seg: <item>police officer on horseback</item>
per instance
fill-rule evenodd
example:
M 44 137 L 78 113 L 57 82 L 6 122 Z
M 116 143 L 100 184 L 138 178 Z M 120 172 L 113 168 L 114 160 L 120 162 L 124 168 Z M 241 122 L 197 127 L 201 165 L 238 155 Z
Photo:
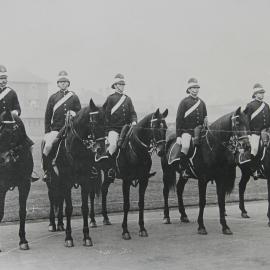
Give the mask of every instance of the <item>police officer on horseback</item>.
M 21 109 L 17 95 L 15 91 L 11 87 L 7 86 L 8 80 L 8 73 L 6 67 L 2 65 L 0 65 L 0 114 L 5 111 L 8 110 L 10 111 L 12 115 L 20 116 L 21 114 Z M 34 143 L 27 135 L 25 131 L 25 130 L 24 126 L 23 129 L 25 133 L 25 145 L 26 145 L 30 148 L 31 152 L 33 147 Z M 31 177 L 31 181 L 33 182 L 39 179 L 39 177 L 35 174 L 37 173 L 33 173 Z M 23 126 L 22 122 L 21 123 Z
M 200 129 L 203 125 L 208 126 L 207 113 L 206 105 L 203 100 L 198 97 L 200 87 L 196 78 L 192 78 L 188 80 L 188 86 L 186 92 L 190 95 L 184 98 L 179 104 L 176 119 L 176 137 L 177 135 L 176 143 L 182 146 L 180 156 L 180 164 L 179 164 L 181 172 L 183 173 L 187 167 L 188 161 L 187 155 L 189 150 L 192 138 L 196 135 L 194 142 L 195 146 L 198 146 L 199 141 L 198 136 L 200 134 L 194 134 L 194 131 L 197 127 L 200 133 Z M 185 177 L 185 175 L 182 176 Z
M 103 106 L 105 112 L 105 116 L 108 135 L 107 139 L 109 144 L 107 151 L 108 151 L 108 156 L 111 158 L 115 152 L 118 146 L 120 146 L 126 134 L 129 129 L 129 125 L 136 125 L 137 121 L 137 115 L 134 108 L 131 98 L 124 93 L 125 87 L 125 77 L 121 74 L 117 74 L 114 78 L 114 80 L 111 87 L 116 91 L 108 97 Z M 111 168 L 108 173 L 109 178 L 115 179 L 115 172 L 114 168 Z
M 59 131 L 64 127 L 65 123 L 65 119 L 68 112 L 74 117 L 81 108 L 80 101 L 78 97 L 74 92 L 69 90 L 70 80 L 66 71 L 60 71 L 58 75 L 57 84 L 60 90 L 51 95 L 48 101 L 45 114 L 45 131 L 44 142 L 45 142 L 42 155 L 44 175 L 43 179 L 46 183 L 48 176 L 49 171 L 51 168 L 52 164 L 52 157 L 49 156 L 51 150 L 54 143 L 58 141 Z
M 270 127 L 270 109 L 268 104 L 264 101 L 264 97 L 265 91 L 262 85 L 258 83 L 256 83 L 253 88 L 253 94 L 252 96 L 253 100 L 246 105 L 245 111 L 249 117 L 250 123 L 250 129 L 251 133 L 250 137 L 251 151 L 252 162 L 258 163 L 258 161 L 256 162 L 258 151 L 260 139 L 262 134 L 263 143 L 265 148 L 268 142 L 267 135 L 265 141 L 264 134 L 264 130 Z M 261 176 L 260 171 L 254 171 L 254 180 Z

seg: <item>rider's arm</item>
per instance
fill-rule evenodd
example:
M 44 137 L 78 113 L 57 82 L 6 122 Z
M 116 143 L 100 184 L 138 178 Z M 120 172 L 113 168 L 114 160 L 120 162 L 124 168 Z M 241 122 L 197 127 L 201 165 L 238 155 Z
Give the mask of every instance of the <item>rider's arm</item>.
M 182 101 L 179 105 L 178 107 L 176 119 L 176 136 L 179 137 L 180 137 L 181 131 L 183 126 L 185 110 L 185 103 Z
M 134 125 L 137 123 L 137 115 L 136 113 L 132 102 L 130 98 L 129 108 L 130 114 L 130 124 L 131 122 L 133 126 Z
M 79 99 L 77 95 L 74 95 L 73 112 L 74 111 L 77 113 L 81 108 L 81 104 Z
M 19 116 L 20 116 L 21 112 L 21 109 L 18 99 L 16 92 L 14 90 L 13 95 L 12 102 L 12 106 L 11 111 Z
M 50 97 L 47 104 L 45 115 L 45 133 L 47 133 L 51 131 L 50 129 L 51 125 L 51 120 L 53 113 L 53 108 L 52 97 Z

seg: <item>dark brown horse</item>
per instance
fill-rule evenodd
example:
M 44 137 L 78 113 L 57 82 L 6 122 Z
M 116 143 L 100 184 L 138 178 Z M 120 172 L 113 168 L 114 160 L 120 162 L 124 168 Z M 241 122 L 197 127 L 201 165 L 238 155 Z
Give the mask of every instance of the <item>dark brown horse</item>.
M 25 236 L 26 205 L 26 203 L 30 189 L 31 183 L 31 174 L 33 170 L 33 159 L 29 144 L 28 145 L 24 125 L 19 117 L 11 114 L 9 110 L 0 114 L 0 222 L 2 221 L 4 214 L 5 197 L 8 190 L 12 190 L 17 186 L 19 193 L 19 213 L 20 223 L 19 234 L 20 240 L 19 245 L 21 250 L 28 250 L 29 246 Z
M 220 118 L 210 125 L 209 129 L 204 131 L 201 139 L 201 143 L 196 153 L 189 162 L 190 167 L 194 174 L 194 178 L 198 178 L 199 194 L 199 210 L 198 222 L 199 226 L 198 231 L 199 234 L 207 234 L 204 223 L 203 216 L 204 210 L 206 203 L 206 190 L 208 181 L 215 181 L 217 193 L 220 216 L 220 222 L 222 226 L 222 232 L 225 234 L 232 234 L 232 233 L 226 222 L 225 215 L 225 195 L 230 193 L 233 189 L 236 175 L 236 160 L 235 156 L 240 149 L 248 147 L 249 143 L 247 135 L 249 131 L 249 123 L 247 115 L 238 108 L 235 112 L 226 115 Z M 164 199 L 164 223 L 169 224 L 170 222 L 168 200 L 169 190 L 176 185 L 176 172 L 179 171 L 179 160 L 169 165 L 167 157 L 169 155 L 164 155 L 161 160 L 163 172 L 163 177 L 164 187 L 163 191 Z M 183 202 L 183 193 L 185 185 L 188 179 L 183 179 L 181 172 L 177 186 L 178 205 L 181 216 L 181 221 L 185 222 L 189 222 Z M 175 138 L 168 141 L 166 147 L 166 153 L 170 149 L 170 145 L 175 142 Z
M 81 186 L 83 226 L 83 244 L 86 246 L 93 246 L 92 241 L 89 235 L 88 218 L 89 211 L 88 200 L 92 193 L 99 195 L 101 188 L 101 179 L 98 175 L 98 172 L 94 165 L 95 161 L 95 154 L 98 148 L 102 146 L 105 139 L 104 122 L 104 116 L 102 111 L 94 103 L 91 98 L 89 105 L 79 111 L 73 119 L 67 121 L 65 132 L 59 143 L 55 147 L 51 154 L 54 155 L 56 151 L 55 167 L 51 172 L 51 178 L 48 184 L 49 192 L 49 197 L 51 205 L 51 211 L 55 209 L 60 212 L 60 218 L 63 218 L 61 213 L 64 200 L 66 205 L 65 209 L 66 219 L 66 230 L 65 247 L 73 247 L 73 239 L 71 233 L 71 218 L 73 210 L 71 194 L 71 190 L 73 186 Z M 54 214 L 51 214 L 51 223 L 55 228 L 54 218 Z
M 241 215 L 243 218 L 247 218 L 251 217 L 249 216 L 245 207 L 244 196 L 246 188 L 246 186 L 250 178 L 253 174 L 254 169 L 260 169 L 262 173 L 262 178 L 266 179 L 267 183 L 268 199 L 268 209 L 267 213 L 268 221 L 268 225 L 270 228 L 270 139 L 269 141 L 270 135 L 270 129 L 268 129 L 264 132 L 267 137 L 267 143 L 264 147 L 264 143 L 261 137 L 260 141 L 259 148 L 257 156 L 250 162 L 246 162 L 239 165 L 242 174 L 241 177 L 239 184 L 239 207 L 241 211 Z

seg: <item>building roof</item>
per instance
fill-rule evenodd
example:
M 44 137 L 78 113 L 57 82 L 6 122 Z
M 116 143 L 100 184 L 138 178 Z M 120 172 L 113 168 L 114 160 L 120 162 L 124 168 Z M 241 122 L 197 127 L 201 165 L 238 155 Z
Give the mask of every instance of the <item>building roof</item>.
M 48 84 L 50 82 L 44 79 L 39 77 L 40 76 L 35 75 L 32 73 L 23 69 L 21 69 L 19 70 L 9 72 L 8 76 L 8 80 L 11 82 L 15 82 L 30 83 L 44 83 Z

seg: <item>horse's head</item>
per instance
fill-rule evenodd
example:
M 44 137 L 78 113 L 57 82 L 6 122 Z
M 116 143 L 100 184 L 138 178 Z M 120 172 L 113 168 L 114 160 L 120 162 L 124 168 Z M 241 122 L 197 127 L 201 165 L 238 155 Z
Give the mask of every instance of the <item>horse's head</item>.
M 95 153 L 101 146 L 105 140 L 104 114 L 102 108 L 95 105 L 92 99 L 90 99 L 89 105 L 78 113 L 76 118 L 74 119 L 74 123 L 77 131 L 82 141 L 86 146 L 89 149 Z
M 246 150 L 247 149 L 250 147 L 249 138 L 248 136 L 250 132 L 249 121 L 249 119 L 246 113 L 241 111 L 241 107 L 239 107 L 233 114 L 231 118 L 233 136 L 236 138 L 242 149 Z
M 17 144 L 19 139 L 19 127 L 12 114 L 9 110 L 2 112 L 0 116 L 0 167 L 5 167 L 9 165 L 13 160 L 14 162 L 14 154 L 12 150 Z
M 150 124 L 150 128 L 152 132 L 152 144 L 158 155 L 161 156 L 164 154 L 165 150 L 166 137 L 167 125 L 165 119 L 167 117 L 168 113 L 168 109 L 167 109 L 162 113 L 161 114 L 158 108 L 152 115 Z

